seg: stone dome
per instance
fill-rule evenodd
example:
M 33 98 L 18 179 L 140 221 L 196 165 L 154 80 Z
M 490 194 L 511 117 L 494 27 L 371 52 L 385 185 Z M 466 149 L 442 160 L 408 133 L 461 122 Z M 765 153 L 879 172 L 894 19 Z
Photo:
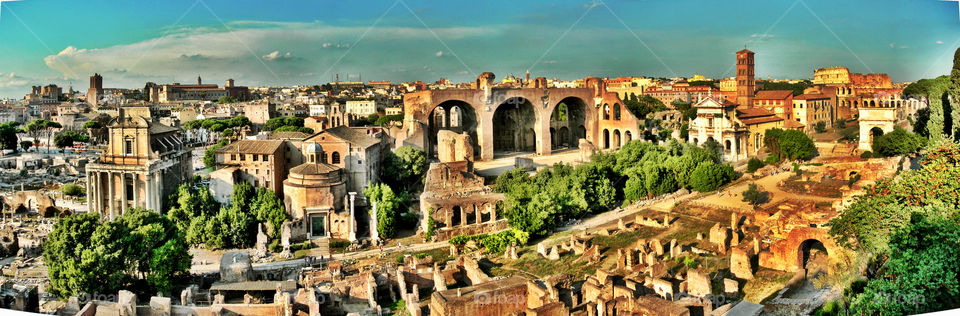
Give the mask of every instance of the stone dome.
M 311 143 L 310 145 L 309 143 L 305 149 L 305 153 L 308 154 L 313 154 L 323 152 L 323 149 L 321 145 L 317 143 Z

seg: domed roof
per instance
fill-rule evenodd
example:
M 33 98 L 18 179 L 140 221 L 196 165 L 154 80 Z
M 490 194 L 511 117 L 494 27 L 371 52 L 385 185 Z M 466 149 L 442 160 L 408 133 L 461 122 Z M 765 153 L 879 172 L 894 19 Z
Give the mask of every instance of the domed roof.
M 310 143 L 312 144 L 308 144 L 304 151 L 308 154 L 311 154 L 323 152 L 323 149 L 321 145 L 317 143 Z
M 291 168 L 290 172 L 291 174 L 308 175 L 326 175 L 332 172 L 339 171 L 341 168 L 337 166 L 324 163 L 305 163 L 298 166 Z

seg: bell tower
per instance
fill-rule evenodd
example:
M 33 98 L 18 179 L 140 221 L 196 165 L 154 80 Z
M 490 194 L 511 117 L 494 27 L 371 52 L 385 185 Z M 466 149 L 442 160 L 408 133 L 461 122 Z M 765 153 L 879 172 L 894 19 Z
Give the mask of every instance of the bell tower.
M 736 77 L 737 87 L 736 102 L 743 107 L 752 107 L 756 89 L 755 82 L 754 52 L 744 49 L 736 53 L 736 58 L 737 62 L 736 66 L 737 72 Z

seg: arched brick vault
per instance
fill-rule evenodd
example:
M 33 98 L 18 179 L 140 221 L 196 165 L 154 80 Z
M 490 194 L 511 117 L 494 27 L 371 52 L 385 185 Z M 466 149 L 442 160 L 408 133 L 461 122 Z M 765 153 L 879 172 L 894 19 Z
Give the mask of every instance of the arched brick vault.
M 826 250 L 831 262 L 836 258 L 840 250 L 826 228 L 806 227 L 800 227 L 792 229 L 785 239 L 781 240 L 774 244 L 766 251 L 761 251 L 759 261 L 761 266 L 773 269 L 785 271 L 796 271 L 802 268 L 802 253 L 800 248 L 805 241 L 810 240 L 816 240 L 823 244 Z
M 563 100 L 571 98 L 582 102 L 584 109 L 584 125 L 586 139 L 596 145 L 602 129 L 617 130 L 622 134 L 643 135 L 639 128 L 639 120 L 628 111 L 615 92 L 605 92 L 603 80 L 588 77 L 587 88 L 502 88 L 433 90 L 419 91 L 406 94 L 404 98 L 404 131 L 397 138 L 397 146 L 409 145 L 428 150 L 429 134 L 430 114 L 441 104 L 448 101 L 459 101 L 468 104 L 474 111 L 478 122 L 477 131 L 480 159 L 488 160 L 493 158 L 493 119 L 496 109 L 512 98 L 521 98 L 529 101 L 533 106 L 535 117 L 534 131 L 537 136 L 536 145 L 536 152 L 541 155 L 551 155 L 550 119 L 554 110 Z M 604 104 L 612 106 L 617 105 L 623 109 L 619 121 L 611 114 L 610 119 L 604 120 L 600 109 Z

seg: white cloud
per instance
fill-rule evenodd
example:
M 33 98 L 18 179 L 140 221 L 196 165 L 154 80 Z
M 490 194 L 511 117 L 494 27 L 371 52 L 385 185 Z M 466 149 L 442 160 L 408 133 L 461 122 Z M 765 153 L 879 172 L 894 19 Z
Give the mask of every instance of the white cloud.
M 289 52 L 282 54 L 278 51 L 274 51 L 271 53 L 263 56 L 261 57 L 265 60 L 272 61 L 276 60 L 289 59 L 293 58 L 292 54 Z
M 166 82 L 194 77 L 198 73 L 210 78 L 233 78 L 245 84 L 278 83 L 273 74 L 314 72 L 318 74 L 326 72 L 335 65 L 334 71 L 354 71 L 363 67 L 356 58 L 377 56 L 390 47 L 397 47 L 398 43 L 436 43 L 436 37 L 448 41 L 498 33 L 501 29 L 490 27 L 465 27 L 435 28 L 431 31 L 421 27 L 377 27 L 360 40 L 364 49 L 351 51 L 350 55 L 335 64 L 340 55 L 323 49 L 348 49 L 367 31 L 367 27 L 333 26 L 316 23 L 288 23 L 246 21 L 228 23 L 230 29 L 205 27 L 179 29 L 164 36 L 138 42 L 98 48 L 84 48 L 69 46 L 58 53 L 43 58 L 47 67 L 61 73 L 67 79 L 80 80 L 96 72 L 102 73 L 110 86 L 142 86 L 144 81 Z M 298 52 L 296 58 L 291 52 L 278 50 L 280 46 Z M 260 59 L 264 61 L 289 61 L 263 64 Z M 250 52 L 270 52 L 265 55 Z
M 889 46 L 890 48 L 894 48 L 896 47 L 895 43 L 891 42 L 890 44 L 889 42 Z
M 936 44 L 940 45 L 945 43 L 942 41 L 938 41 L 940 40 L 936 41 Z
M 0 73 L 0 89 L 12 88 L 25 87 L 30 84 L 30 79 L 22 77 L 11 72 L 12 73 Z
M 437 51 L 435 54 L 436 57 L 441 57 L 443 56 L 443 52 L 441 51 Z

